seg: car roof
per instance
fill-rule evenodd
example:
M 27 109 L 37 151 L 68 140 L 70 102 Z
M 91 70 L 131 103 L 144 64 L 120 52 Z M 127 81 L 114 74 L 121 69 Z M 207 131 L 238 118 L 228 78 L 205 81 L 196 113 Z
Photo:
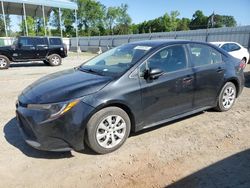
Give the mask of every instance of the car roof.
M 50 36 L 21 36 L 18 38 L 60 38 L 62 37 Z
M 194 41 L 187 40 L 171 39 L 160 39 L 156 40 L 147 40 L 132 42 L 128 44 L 138 45 L 142 45 L 155 47 L 163 45 L 172 44 L 188 43 L 197 43 L 208 44 L 204 42 Z
M 220 45 L 221 44 L 222 45 L 223 44 L 232 43 L 240 45 L 239 43 L 231 41 L 220 41 L 218 42 L 211 42 L 209 43 Z

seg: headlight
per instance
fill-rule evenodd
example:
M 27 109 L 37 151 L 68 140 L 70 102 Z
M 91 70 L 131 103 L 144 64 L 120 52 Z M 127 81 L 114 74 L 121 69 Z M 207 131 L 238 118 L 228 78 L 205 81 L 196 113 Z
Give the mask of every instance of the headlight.
M 78 99 L 70 102 L 64 103 L 45 104 L 28 104 L 27 108 L 31 109 L 48 110 L 50 113 L 50 119 L 52 119 L 61 115 L 65 113 L 71 109 L 79 103 L 81 101 Z

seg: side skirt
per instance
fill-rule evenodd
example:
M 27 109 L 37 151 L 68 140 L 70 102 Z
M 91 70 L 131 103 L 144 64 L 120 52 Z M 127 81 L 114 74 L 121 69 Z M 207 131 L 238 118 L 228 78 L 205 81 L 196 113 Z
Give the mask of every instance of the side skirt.
M 149 125 L 144 126 L 141 130 L 149 128 L 162 124 L 166 123 L 182 118 L 190 115 L 195 114 L 202 111 L 213 108 L 213 106 L 206 106 L 208 107 L 204 107 L 193 110 L 179 115 L 175 116 L 172 117 L 164 120 L 158 121 L 160 122 L 153 123 Z

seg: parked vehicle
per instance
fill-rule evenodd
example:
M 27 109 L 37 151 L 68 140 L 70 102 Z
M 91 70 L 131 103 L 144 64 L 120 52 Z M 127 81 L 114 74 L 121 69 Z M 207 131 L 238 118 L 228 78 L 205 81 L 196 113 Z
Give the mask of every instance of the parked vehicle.
M 84 142 L 96 152 L 102 154 L 111 152 L 117 149 L 125 142 L 131 131 L 135 132 L 193 114 L 214 107 L 219 111 L 226 111 L 231 109 L 237 97 L 241 94 L 244 83 L 243 65 L 241 61 L 213 45 L 199 42 L 185 41 L 159 40 L 155 41 L 144 41 L 127 44 L 110 50 L 90 60 L 86 63 L 76 68 L 52 74 L 41 79 L 29 86 L 20 94 L 16 107 L 17 117 L 20 129 L 27 143 L 37 149 L 53 151 L 78 150 L 84 150 Z
M 19 62 L 38 61 L 42 61 L 47 65 L 55 66 L 59 66 L 61 63 L 63 58 L 67 56 L 67 49 L 65 44 L 63 44 L 62 39 L 58 37 L 20 37 L 14 41 L 13 45 L 0 47 L 0 69 L 8 69 L 10 65 L 11 62 Z
M 248 49 L 244 48 L 243 46 L 238 43 L 234 42 L 210 42 L 213 44 L 226 51 L 231 55 L 236 58 L 241 59 L 246 65 L 249 61 L 249 54 Z

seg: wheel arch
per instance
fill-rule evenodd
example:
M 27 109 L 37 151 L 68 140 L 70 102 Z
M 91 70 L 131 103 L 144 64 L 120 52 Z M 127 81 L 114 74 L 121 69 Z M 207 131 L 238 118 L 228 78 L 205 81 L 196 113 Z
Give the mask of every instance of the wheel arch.
M 227 82 L 231 82 L 235 85 L 236 89 L 236 99 L 239 95 L 240 88 L 239 81 L 235 78 L 229 78 L 231 79 L 227 79 L 224 84 L 223 87 Z
M 131 122 L 131 131 L 134 132 L 135 132 L 136 128 L 135 127 L 136 122 L 135 124 L 135 118 L 134 114 L 129 106 L 120 101 L 112 101 L 108 102 L 103 105 L 98 106 L 95 111 L 96 112 L 97 112 L 105 108 L 110 107 L 117 107 L 125 111 L 129 117 Z M 92 116 L 94 114 L 93 112 Z
M 10 56 L 7 55 L 9 54 L 1 53 L 0 52 L 0 56 L 4 56 L 5 57 L 10 61 L 12 60 Z

